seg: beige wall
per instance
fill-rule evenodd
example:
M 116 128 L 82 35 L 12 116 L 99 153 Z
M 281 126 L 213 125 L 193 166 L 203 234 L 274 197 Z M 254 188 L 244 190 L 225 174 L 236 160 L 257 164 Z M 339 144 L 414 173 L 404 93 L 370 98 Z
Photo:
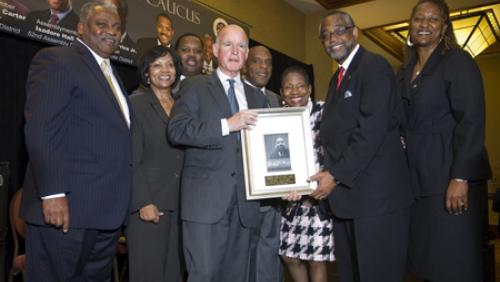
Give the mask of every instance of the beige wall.
M 305 16 L 283 1 L 254 0 L 250 1 L 246 0 L 199 0 L 198 2 L 205 4 L 231 16 L 251 26 L 251 32 L 250 37 L 257 41 L 296 59 L 301 61 L 305 61 L 305 46 L 304 42 L 305 26 Z
M 490 158 L 490 162 L 493 172 L 493 177 L 490 182 L 490 188 L 495 189 L 500 187 L 500 97 L 499 93 L 500 85 L 500 54 L 494 54 L 492 55 L 479 56 L 475 59 L 480 68 L 483 79 L 486 99 L 486 144 Z

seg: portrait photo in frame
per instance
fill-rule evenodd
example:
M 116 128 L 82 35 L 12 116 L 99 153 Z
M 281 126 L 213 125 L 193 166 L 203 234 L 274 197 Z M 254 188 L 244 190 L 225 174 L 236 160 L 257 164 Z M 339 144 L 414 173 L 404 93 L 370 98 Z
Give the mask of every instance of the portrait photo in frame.
M 310 122 L 309 112 L 306 107 L 292 107 L 286 108 L 257 109 L 258 117 L 258 123 L 250 129 L 241 131 L 241 138 L 243 154 L 246 195 L 248 200 L 280 197 L 294 191 L 299 194 L 304 195 L 310 194 L 315 190 L 317 183 L 308 181 L 309 177 L 316 173 L 318 169 L 314 163 L 313 143 Z

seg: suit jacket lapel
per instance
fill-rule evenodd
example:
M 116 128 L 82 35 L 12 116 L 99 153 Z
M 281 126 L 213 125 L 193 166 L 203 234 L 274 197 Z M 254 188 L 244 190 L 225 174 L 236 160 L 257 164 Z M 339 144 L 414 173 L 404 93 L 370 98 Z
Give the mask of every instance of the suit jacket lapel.
M 349 89 L 350 81 L 353 75 L 356 71 L 359 65 L 361 58 L 365 52 L 363 47 L 361 45 L 357 52 L 354 56 L 348 68 L 344 74 L 344 76 L 338 89 L 336 88 L 338 77 L 338 69 L 334 74 L 330 82 L 329 88 L 329 92 L 327 97 L 325 109 L 333 109 L 338 102 L 344 99 L 345 92 Z
M 99 82 L 100 86 L 104 89 L 105 96 L 109 99 L 112 105 L 122 118 L 122 119 L 126 126 L 125 118 L 117 101 L 101 69 L 96 60 L 90 51 L 81 43 L 76 39 L 72 46 L 77 49 L 81 56 L 84 63 L 90 70 L 90 71 Z M 126 93 L 119 77 L 113 68 L 113 73 L 115 76 L 128 103 L 128 99 Z
M 417 62 L 417 58 L 413 57 L 403 73 L 406 75 L 399 79 L 404 79 L 404 89 L 402 89 L 402 94 L 403 98 L 411 102 L 413 106 L 420 97 L 426 93 L 420 93 L 419 90 L 421 82 L 426 76 L 430 76 L 443 59 L 442 49 L 444 48 L 442 42 L 433 52 L 425 64 L 419 75 L 412 82 L 411 80 L 414 68 Z
M 152 91 L 153 90 L 149 90 L 148 89 L 147 94 L 149 98 L 150 104 L 155 112 L 165 124 L 168 124 L 169 119 L 159 100 L 158 99 Z
M 210 94 L 222 110 L 224 114 L 224 116 L 229 117 L 231 116 L 231 111 L 228 99 L 227 98 L 224 88 L 216 72 L 214 71 L 210 76 L 208 79 L 208 86 L 209 92 Z
M 255 95 L 251 95 L 252 91 L 261 91 L 245 83 L 243 83 L 244 87 L 245 94 L 247 102 L 248 107 L 249 109 L 253 108 L 257 108 L 261 106 L 259 105 L 258 104 Z M 267 100 L 267 96 L 264 98 L 266 99 L 266 103 L 269 104 L 269 103 Z M 263 94 L 258 93 L 261 95 Z

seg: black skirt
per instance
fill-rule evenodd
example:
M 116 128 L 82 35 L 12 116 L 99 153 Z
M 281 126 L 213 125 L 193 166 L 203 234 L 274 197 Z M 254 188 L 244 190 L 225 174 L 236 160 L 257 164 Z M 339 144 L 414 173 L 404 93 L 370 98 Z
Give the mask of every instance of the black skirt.
M 437 282 L 441 281 L 468 282 L 483 281 L 483 268 L 482 247 L 485 221 L 486 187 L 485 183 L 469 183 L 468 210 L 460 215 L 449 214 L 445 207 L 445 195 L 437 195 L 422 197 L 416 200 L 411 208 L 410 234 L 408 259 L 409 271 L 424 279 Z

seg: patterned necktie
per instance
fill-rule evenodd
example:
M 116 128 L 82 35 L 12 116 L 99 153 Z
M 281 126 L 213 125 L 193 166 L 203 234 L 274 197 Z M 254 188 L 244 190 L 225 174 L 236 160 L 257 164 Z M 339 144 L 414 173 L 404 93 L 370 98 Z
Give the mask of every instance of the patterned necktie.
M 50 15 L 49 24 L 54 25 L 56 25 L 58 23 L 59 19 L 57 15 L 56 14 L 52 14 Z
M 344 76 L 345 69 L 341 66 L 340 68 L 339 66 L 337 81 L 336 89 L 338 90 L 341 84 L 342 80 Z
M 233 79 L 228 79 L 230 86 L 228 90 L 227 96 L 230 106 L 231 110 L 231 114 L 233 115 L 239 111 L 239 106 L 236 97 L 234 86 L 235 80 Z
M 127 120 L 126 116 L 125 111 L 121 103 L 120 104 L 119 94 L 114 86 L 111 75 L 111 66 L 110 66 L 108 61 L 107 60 L 103 60 L 100 66 L 107 81 L 112 91 L 114 97 L 125 119 L 126 120 Z

